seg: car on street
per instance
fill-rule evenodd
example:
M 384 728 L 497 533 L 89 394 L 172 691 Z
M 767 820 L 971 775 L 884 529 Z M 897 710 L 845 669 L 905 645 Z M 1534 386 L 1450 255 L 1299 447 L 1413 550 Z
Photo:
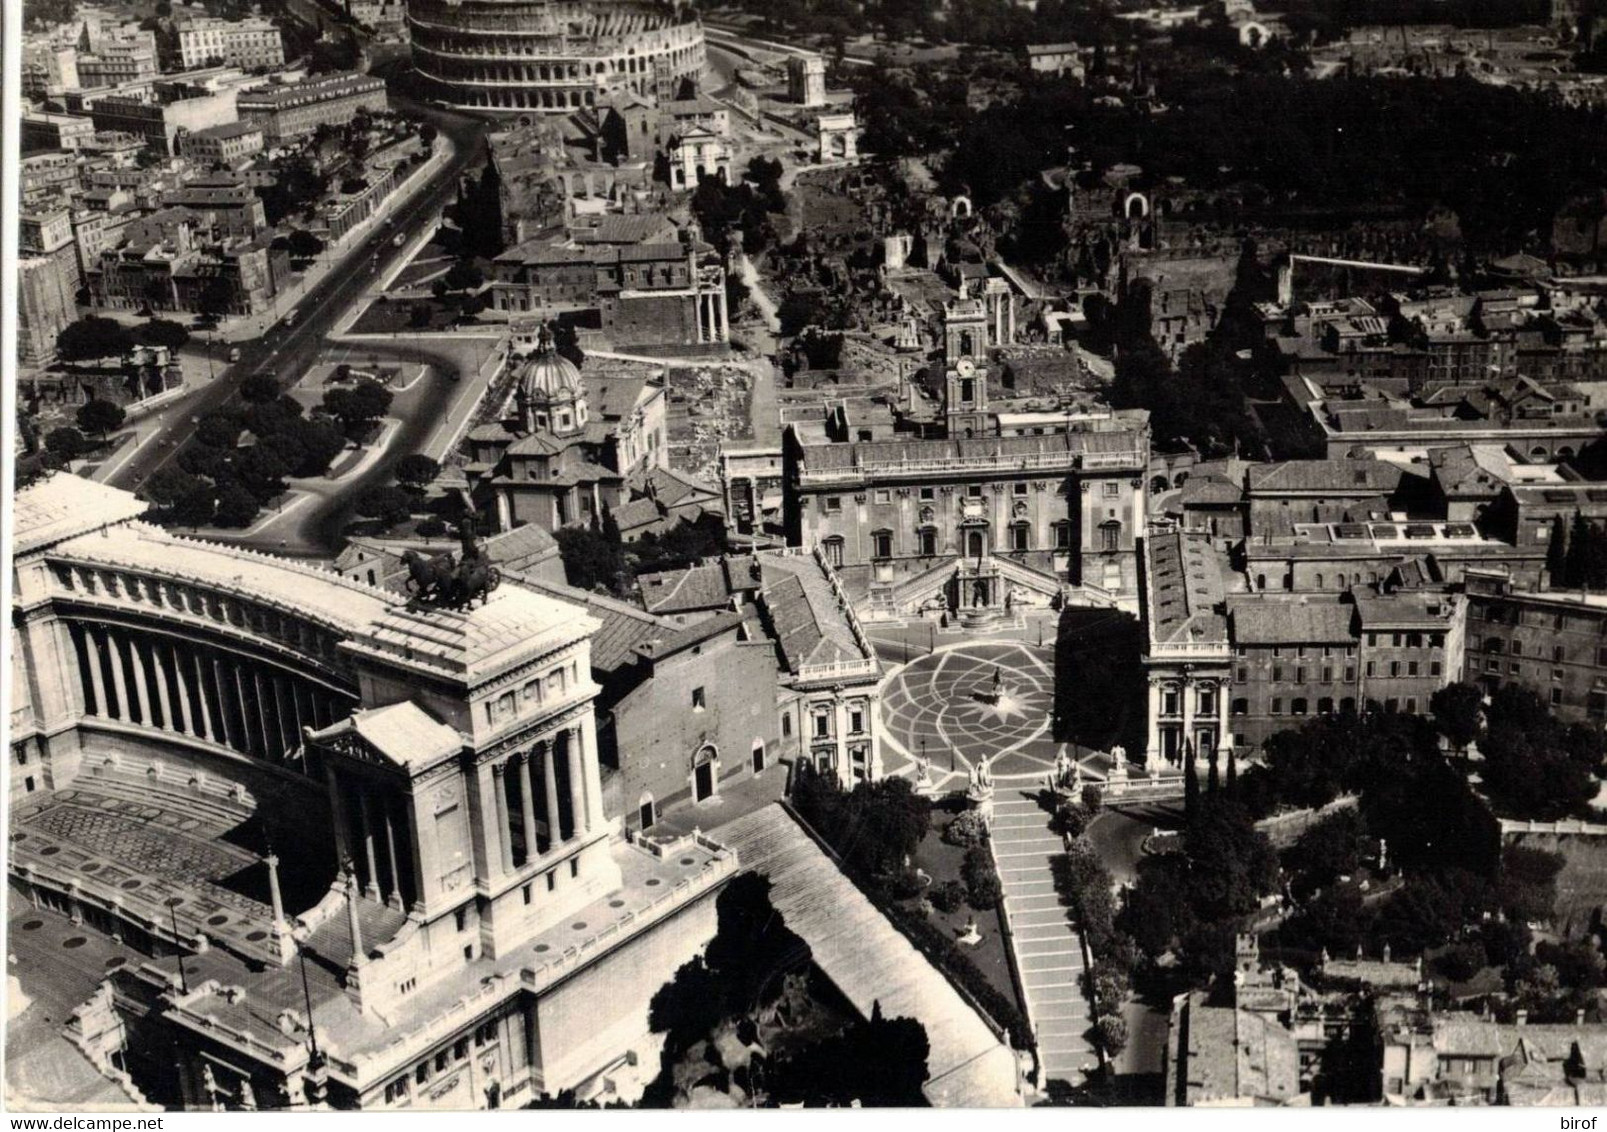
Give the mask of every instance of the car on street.
M 291 308 L 283 317 L 282 322 L 285 327 L 294 325 L 298 312 L 297 308 Z
M 230 363 L 239 362 L 241 355 L 241 351 L 239 347 L 233 347 L 228 351 L 227 359 Z
M 400 248 L 405 244 L 405 234 L 398 233 L 392 241 L 393 246 Z

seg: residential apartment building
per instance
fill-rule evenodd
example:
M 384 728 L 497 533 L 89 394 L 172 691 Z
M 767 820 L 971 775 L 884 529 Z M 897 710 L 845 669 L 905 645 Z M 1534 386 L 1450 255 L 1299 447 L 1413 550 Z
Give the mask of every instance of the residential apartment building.
M 23 152 L 57 152 L 78 150 L 95 135 L 96 127 L 90 117 L 29 110 L 22 115 L 21 143 Z
M 1219 548 L 1205 535 L 1157 525 L 1145 539 L 1147 645 L 1144 660 L 1149 682 L 1149 754 L 1178 762 L 1186 746 L 1200 760 L 1217 750 L 1258 748 L 1279 731 L 1296 728 L 1309 717 L 1364 709 L 1370 702 L 1390 711 L 1425 713 L 1435 691 L 1454 679 L 1461 664 L 1464 629 L 1462 597 L 1436 588 L 1408 589 L 1358 584 L 1343 594 L 1289 594 L 1234 591 L 1241 584 Z
M 272 85 L 240 93 L 238 103 L 239 118 L 260 125 L 267 145 L 274 146 L 294 137 L 313 132 L 321 125 L 339 126 L 348 123 L 359 111 L 382 112 L 389 106 L 383 79 L 353 72 L 319 76 L 289 85 Z
M 234 20 L 202 18 L 190 21 L 179 29 L 178 36 L 182 65 L 187 69 L 196 68 L 219 60 L 230 65 L 251 69 L 283 66 L 285 60 L 283 42 L 280 30 L 265 18 Z
M 183 208 L 194 214 L 203 226 L 224 237 L 253 237 L 266 227 L 265 206 L 260 196 L 247 185 L 186 185 L 163 193 L 161 200 L 163 208 Z
M 37 102 L 81 85 L 77 67 L 78 49 L 72 45 L 47 41 L 32 41 L 24 44 L 22 55 L 22 92 L 24 97 Z
M 1519 587 L 1507 573 L 1492 569 L 1469 571 L 1466 578 L 1466 614 L 1465 653 L 1458 678 L 1492 692 L 1507 682 L 1527 687 L 1545 699 L 1560 718 L 1599 726 L 1607 722 L 1607 595 Z
M 264 138 L 261 126 L 253 122 L 236 122 L 227 125 L 217 126 L 185 134 L 181 139 L 181 152 L 193 163 L 209 168 L 223 167 L 234 168 L 264 150 Z
M 96 130 L 129 133 L 143 138 L 147 146 L 163 156 L 177 156 L 180 152 L 180 139 L 182 135 L 236 122 L 239 116 L 236 105 L 238 92 L 232 88 L 164 103 L 120 95 L 97 99 L 89 111 Z
M 93 53 L 79 53 L 76 64 L 80 85 L 84 87 L 112 86 L 152 79 L 160 72 L 157 52 L 153 44 L 142 40 L 106 40 Z

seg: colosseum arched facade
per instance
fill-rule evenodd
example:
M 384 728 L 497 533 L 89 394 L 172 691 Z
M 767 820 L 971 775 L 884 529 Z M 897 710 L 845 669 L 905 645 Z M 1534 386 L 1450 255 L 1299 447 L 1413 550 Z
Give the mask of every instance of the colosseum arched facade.
M 674 97 L 684 80 L 699 78 L 706 62 L 703 28 L 691 11 L 640 0 L 409 0 L 407 17 L 411 32 L 414 67 L 442 102 L 461 107 L 496 111 L 561 113 L 592 105 L 613 90 Z

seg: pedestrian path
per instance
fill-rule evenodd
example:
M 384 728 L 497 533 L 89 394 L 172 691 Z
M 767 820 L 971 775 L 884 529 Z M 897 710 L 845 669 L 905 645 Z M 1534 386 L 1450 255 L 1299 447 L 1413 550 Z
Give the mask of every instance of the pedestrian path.
M 1042 808 L 1035 795 L 1004 786 L 995 797 L 992 849 L 1002 883 L 1015 961 L 1025 993 L 1027 1016 L 1035 1031 L 1044 1078 L 1071 1087 L 1083 1085 L 1086 1068 L 1097 1065 L 1097 1056 L 1085 1036 L 1092 1023 L 1081 983 L 1085 955 L 1068 906 L 1054 884 L 1054 861 L 1064 855 L 1062 839 L 1050 829 L 1051 814 Z

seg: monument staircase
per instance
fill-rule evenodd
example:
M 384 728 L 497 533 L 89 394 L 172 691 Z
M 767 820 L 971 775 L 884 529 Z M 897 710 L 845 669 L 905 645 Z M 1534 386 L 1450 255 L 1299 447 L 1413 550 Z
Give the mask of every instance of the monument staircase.
M 1006 788 L 994 797 L 991 847 L 1004 893 L 1002 909 L 1009 927 L 1011 949 L 1028 1020 L 1036 1035 L 1042 1081 L 1073 1087 L 1083 1084 L 1087 1068 L 1099 1063 L 1087 1036 L 1092 1021 L 1082 983 L 1087 956 L 1073 919 L 1070 897 L 1056 884 L 1055 863 L 1065 854 L 1062 838 L 1050 828 L 1052 816 L 1033 794 Z

